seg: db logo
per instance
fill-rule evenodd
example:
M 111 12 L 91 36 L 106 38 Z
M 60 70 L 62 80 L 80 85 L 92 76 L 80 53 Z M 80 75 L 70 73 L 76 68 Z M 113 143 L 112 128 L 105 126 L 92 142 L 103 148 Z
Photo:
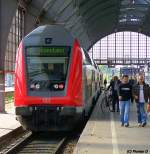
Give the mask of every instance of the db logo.
M 50 99 L 48 98 L 43 98 L 42 101 L 44 103 L 49 103 L 50 101 Z

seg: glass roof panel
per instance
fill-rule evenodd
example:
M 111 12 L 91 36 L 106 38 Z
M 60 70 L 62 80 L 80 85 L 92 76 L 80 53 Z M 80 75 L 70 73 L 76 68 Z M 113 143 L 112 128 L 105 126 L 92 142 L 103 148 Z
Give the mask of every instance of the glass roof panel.
M 121 24 L 141 24 L 147 13 L 150 7 L 150 0 L 122 0 L 120 9 L 119 22 Z
M 134 32 L 124 31 L 126 32 L 120 32 L 114 33 L 105 37 L 97 42 L 89 51 L 90 56 L 94 58 L 98 63 L 104 64 L 104 60 L 106 63 L 110 60 L 115 64 L 120 62 L 122 64 L 127 61 L 130 63 L 128 64 L 137 63 L 144 60 L 145 64 L 150 60 L 150 52 L 148 52 L 150 49 L 150 37 L 147 36 L 143 34 Z

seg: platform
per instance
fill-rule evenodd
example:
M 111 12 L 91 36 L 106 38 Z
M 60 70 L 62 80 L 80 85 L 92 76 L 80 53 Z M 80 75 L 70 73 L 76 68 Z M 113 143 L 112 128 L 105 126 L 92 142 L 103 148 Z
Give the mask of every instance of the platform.
M 102 113 L 100 106 L 101 100 L 101 96 L 98 101 L 88 122 L 80 138 L 74 151 L 74 154 L 121 154 L 140 153 L 144 153 L 150 154 L 150 123 L 148 119 L 148 125 L 145 127 L 138 127 L 137 122 L 136 112 L 136 108 L 135 104 L 131 104 L 130 115 L 130 125 L 128 128 L 124 127 L 121 127 L 119 119 L 119 113 L 111 113 L 107 111 L 107 112 Z
M 15 134 L 16 132 L 20 132 L 22 129 L 20 124 L 16 119 L 14 107 L 13 103 L 8 103 L 10 104 L 6 104 L 5 109 L 6 107 L 6 113 L 0 113 L 0 141 L 5 140 L 9 138 Z
M 16 121 L 15 116 L 14 114 L 0 114 L 0 138 L 9 133 L 15 130 L 20 127 L 20 125 L 18 121 Z

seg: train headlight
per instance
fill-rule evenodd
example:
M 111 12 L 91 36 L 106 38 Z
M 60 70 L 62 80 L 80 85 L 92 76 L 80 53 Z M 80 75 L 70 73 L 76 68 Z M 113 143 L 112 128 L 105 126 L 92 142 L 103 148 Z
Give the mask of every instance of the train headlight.
M 53 86 L 56 90 L 57 89 L 59 88 L 58 84 L 54 84 Z
M 35 87 L 38 91 L 40 88 L 40 84 L 36 84 Z
M 35 87 L 34 83 L 33 85 L 32 83 L 30 86 L 31 89 L 34 89 Z

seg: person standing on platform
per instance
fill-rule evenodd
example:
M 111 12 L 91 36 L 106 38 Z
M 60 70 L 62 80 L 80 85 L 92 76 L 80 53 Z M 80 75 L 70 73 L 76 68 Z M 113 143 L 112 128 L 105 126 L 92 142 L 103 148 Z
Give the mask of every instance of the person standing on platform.
M 106 89 L 107 83 L 107 79 L 105 77 L 104 82 L 104 86 Z
M 119 112 L 119 105 L 118 92 L 119 84 L 121 83 L 117 76 L 114 76 L 110 83 L 110 84 L 107 89 L 107 90 L 111 88 L 112 92 L 112 108 L 111 112 L 115 112 L 115 106 L 117 103 L 117 112 Z
M 119 92 L 118 90 L 119 98 L 119 102 L 120 114 L 121 126 L 123 126 L 128 127 L 129 125 L 129 117 L 130 105 L 132 94 L 132 86 L 129 84 L 128 75 L 123 75 L 122 82 L 119 87 Z
M 145 104 L 148 103 L 149 99 L 150 101 L 150 87 L 146 84 L 144 80 L 144 76 L 143 75 L 139 75 L 138 79 L 138 83 L 133 87 L 133 96 L 134 96 L 137 108 L 138 125 L 139 126 L 140 126 L 144 127 L 147 123 L 147 115 L 145 109 Z

